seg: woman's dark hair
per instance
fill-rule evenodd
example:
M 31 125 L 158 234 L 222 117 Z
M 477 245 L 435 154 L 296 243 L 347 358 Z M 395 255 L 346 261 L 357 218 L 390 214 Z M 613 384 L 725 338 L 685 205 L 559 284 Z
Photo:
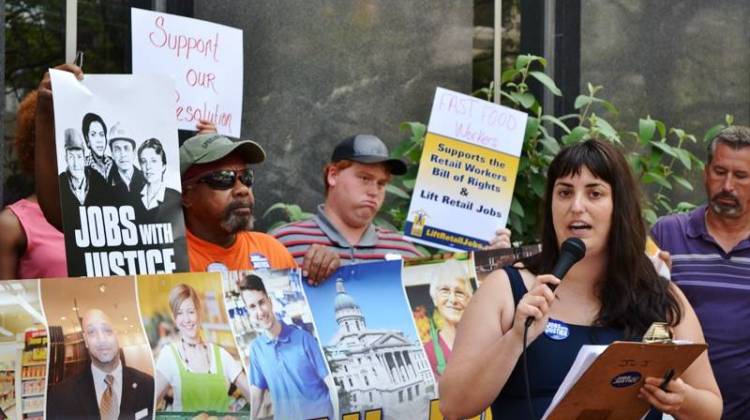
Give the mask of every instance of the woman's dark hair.
M 82 132 L 85 139 L 88 145 L 89 139 L 89 131 L 90 125 L 94 122 L 100 123 L 106 136 L 107 131 L 107 127 L 103 120 L 99 115 L 92 113 L 88 113 L 84 115 L 82 122 Z
M 548 170 L 543 211 L 542 238 L 542 252 L 526 261 L 526 267 L 534 274 L 550 273 L 559 255 L 558 241 L 553 224 L 551 207 L 555 180 L 572 175 L 579 175 L 585 166 L 594 176 L 608 183 L 612 190 L 613 211 L 607 246 L 607 266 L 606 279 L 597 286 L 596 293 L 602 304 L 594 325 L 625 330 L 626 337 L 633 338 L 643 335 L 653 321 L 667 322 L 673 326 L 678 324 L 683 314 L 677 298 L 666 279 L 659 277 L 652 263 L 644 253 L 647 235 L 640 204 L 641 194 L 623 154 L 611 144 L 596 140 L 589 140 L 563 149 L 553 160 Z
M 150 138 L 143 143 L 139 146 L 137 152 L 139 159 L 143 150 L 147 148 L 152 148 L 157 154 L 161 156 L 163 164 L 166 166 L 166 155 L 163 149 L 163 147 L 159 140 L 155 138 Z
M 37 103 L 37 91 L 32 89 L 23 99 L 20 103 L 16 116 L 16 133 L 14 145 L 21 169 L 25 175 L 34 176 L 35 166 L 35 118 Z
M 258 276 L 253 274 L 249 274 L 241 278 L 238 284 L 239 289 L 242 290 L 256 291 L 261 292 L 267 295 L 266 289 L 262 279 Z

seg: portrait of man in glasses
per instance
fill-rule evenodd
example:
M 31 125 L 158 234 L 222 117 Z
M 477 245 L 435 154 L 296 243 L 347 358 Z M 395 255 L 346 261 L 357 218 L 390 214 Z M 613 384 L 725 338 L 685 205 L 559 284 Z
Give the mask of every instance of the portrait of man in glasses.
M 250 165 L 262 162 L 265 158 L 265 153 L 258 143 L 249 140 L 235 141 L 216 133 L 203 133 L 186 140 L 180 148 L 180 166 L 182 177 L 182 201 L 191 271 L 221 271 L 247 269 L 276 269 L 295 268 L 296 264 L 284 246 L 270 235 L 252 231 L 255 199 L 252 188 L 254 179 Z

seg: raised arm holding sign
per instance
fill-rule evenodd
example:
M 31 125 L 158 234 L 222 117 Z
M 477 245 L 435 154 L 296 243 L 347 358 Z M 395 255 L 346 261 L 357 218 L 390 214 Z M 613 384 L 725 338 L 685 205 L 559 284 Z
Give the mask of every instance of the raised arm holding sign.
M 55 134 L 57 147 L 59 191 L 69 276 L 97 276 L 169 273 L 188 270 L 180 194 L 181 186 L 178 168 L 179 159 L 175 121 L 170 111 L 171 80 L 165 76 L 103 75 L 89 75 L 80 83 L 72 73 L 51 69 L 51 83 L 54 87 Z M 142 98 L 147 96 L 150 100 L 144 103 Z

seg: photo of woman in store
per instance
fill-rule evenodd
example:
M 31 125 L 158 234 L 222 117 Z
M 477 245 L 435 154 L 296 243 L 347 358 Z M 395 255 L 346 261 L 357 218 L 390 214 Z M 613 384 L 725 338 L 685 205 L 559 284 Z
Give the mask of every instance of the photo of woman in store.
M 156 362 L 156 382 L 157 408 L 165 397 L 169 388 L 172 388 L 173 401 L 169 410 L 187 412 L 210 411 L 229 412 L 230 398 L 228 393 L 232 384 L 238 388 L 248 402 L 250 394 L 247 377 L 239 361 L 234 359 L 232 355 L 220 346 L 205 340 L 201 330 L 201 301 L 195 289 L 189 285 L 180 283 L 173 287 L 169 293 L 169 305 L 174 323 L 178 330 L 177 338 L 160 350 Z

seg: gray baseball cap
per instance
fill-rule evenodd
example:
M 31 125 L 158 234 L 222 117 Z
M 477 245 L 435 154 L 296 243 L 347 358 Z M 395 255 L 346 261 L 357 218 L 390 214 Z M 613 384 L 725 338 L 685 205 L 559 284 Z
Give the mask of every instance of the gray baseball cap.
M 387 147 L 383 141 L 374 135 L 366 134 L 360 134 L 345 139 L 338 143 L 335 148 L 331 158 L 331 162 L 337 162 L 343 160 L 349 160 L 366 164 L 379 163 L 383 163 L 389 168 L 391 173 L 395 175 L 404 175 L 407 171 L 407 167 L 405 162 L 400 159 L 390 157 Z
M 233 152 L 238 152 L 245 160 L 249 164 L 259 163 L 265 160 L 266 154 L 260 145 L 254 141 L 248 140 L 234 141 L 222 135 L 214 133 L 200 134 L 186 140 L 180 147 L 180 169 L 181 175 L 184 175 L 189 168 L 196 164 L 210 163 L 221 159 Z

